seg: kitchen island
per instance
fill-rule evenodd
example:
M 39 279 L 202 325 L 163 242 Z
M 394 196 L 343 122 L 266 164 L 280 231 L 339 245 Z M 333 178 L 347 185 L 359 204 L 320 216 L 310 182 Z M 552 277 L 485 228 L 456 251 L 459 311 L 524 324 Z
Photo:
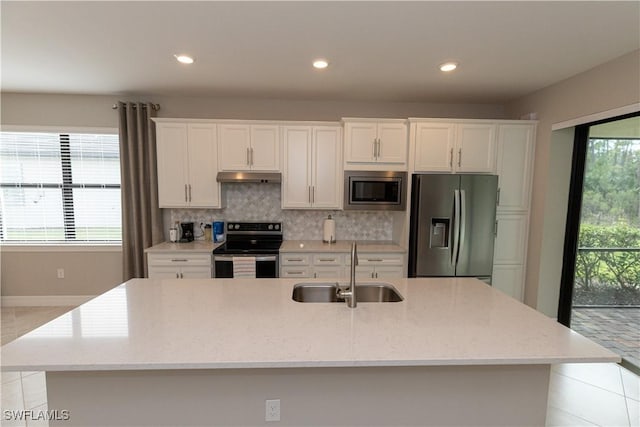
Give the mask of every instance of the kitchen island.
M 265 400 L 280 399 L 282 425 L 544 425 L 550 367 L 554 363 L 617 362 L 620 357 L 539 313 L 475 279 L 399 279 L 390 281 L 405 299 L 394 303 L 359 303 L 355 310 L 342 303 L 298 303 L 291 299 L 295 279 L 131 280 L 1 348 L 3 371 L 46 371 L 49 410 L 69 410 L 71 419 L 50 425 L 265 425 Z

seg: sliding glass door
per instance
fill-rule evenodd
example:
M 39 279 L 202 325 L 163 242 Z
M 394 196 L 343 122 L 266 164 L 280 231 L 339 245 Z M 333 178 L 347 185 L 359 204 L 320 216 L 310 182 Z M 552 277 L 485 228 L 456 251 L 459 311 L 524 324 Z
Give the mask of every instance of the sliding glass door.
M 635 116 L 607 122 L 578 127 L 576 133 L 571 191 L 559 316 L 561 322 L 620 355 L 628 365 L 640 366 L 640 116 Z

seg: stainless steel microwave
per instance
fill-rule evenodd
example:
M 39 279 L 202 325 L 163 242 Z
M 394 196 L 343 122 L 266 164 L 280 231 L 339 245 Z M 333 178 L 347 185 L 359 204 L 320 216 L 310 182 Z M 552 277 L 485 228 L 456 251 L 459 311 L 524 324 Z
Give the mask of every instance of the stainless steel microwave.
M 406 210 L 406 186 L 407 172 L 377 171 L 344 171 L 344 210 Z

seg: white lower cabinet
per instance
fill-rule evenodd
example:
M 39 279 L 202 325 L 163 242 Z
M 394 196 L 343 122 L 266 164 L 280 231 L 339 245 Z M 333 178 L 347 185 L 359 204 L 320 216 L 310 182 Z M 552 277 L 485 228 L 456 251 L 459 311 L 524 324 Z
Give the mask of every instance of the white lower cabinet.
M 524 299 L 524 274 L 526 262 L 526 249 L 528 233 L 528 214 L 509 214 L 499 213 L 497 216 L 496 238 L 494 250 L 494 262 L 492 278 L 492 286 L 520 301 Z
M 522 302 L 524 297 L 523 290 L 524 276 L 523 265 L 494 265 L 491 286 Z
M 400 278 L 404 276 L 404 255 L 400 253 L 363 253 L 358 255 L 358 264 L 356 267 L 356 278 L 361 279 L 367 279 Z M 351 264 L 350 259 L 346 260 L 347 269 L 349 269 Z
M 350 274 L 350 254 L 340 253 L 292 253 L 280 253 L 280 277 L 293 278 L 310 278 L 347 279 Z M 400 253 L 379 253 L 375 252 L 359 254 L 356 269 L 356 279 L 370 279 L 399 278 L 404 277 L 404 255 Z
M 207 253 L 186 254 L 183 252 L 169 252 L 160 254 L 147 254 L 148 270 L 148 277 L 154 279 L 200 279 L 212 277 L 211 254 Z

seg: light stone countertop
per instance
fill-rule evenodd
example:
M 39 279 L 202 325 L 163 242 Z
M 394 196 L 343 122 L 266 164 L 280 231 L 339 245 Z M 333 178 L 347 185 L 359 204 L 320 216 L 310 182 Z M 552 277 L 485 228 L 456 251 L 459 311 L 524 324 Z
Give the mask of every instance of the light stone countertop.
M 204 241 L 205 240 L 194 240 L 196 241 L 186 243 L 172 242 L 164 242 L 145 249 L 146 253 L 178 252 L 183 251 L 193 253 L 211 253 L 216 248 L 224 243 L 224 242 L 217 243 Z
M 280 248 L 280 252 L 325 252 L 350 253 L 352 240 L 339 240 L 333 243 L 325 243 L 320 240 L 285 240 Z M 400 246 L 390 241 L 357 241 L 357 248 L 359 253 L 376 252 L 404 253 L 407 251 Z
M 103 294 L 49 323 L 2 347 L 2 371 L 63 371 L 328 367 L 480 365 L 540 364 L 584 362 L 618 362 L 618 356 L 549 318 L 475 279 L 463 278 L 429 279 L 390 279 L 403 296 L 405 301 L 394 303 L 359 303 L 356 309 L 350 309 L 343 303 L 299 303 L 291 300 L 292 288 L 300 279 L 203 279 L 199 280 L 153 279 L 134 279 Z

